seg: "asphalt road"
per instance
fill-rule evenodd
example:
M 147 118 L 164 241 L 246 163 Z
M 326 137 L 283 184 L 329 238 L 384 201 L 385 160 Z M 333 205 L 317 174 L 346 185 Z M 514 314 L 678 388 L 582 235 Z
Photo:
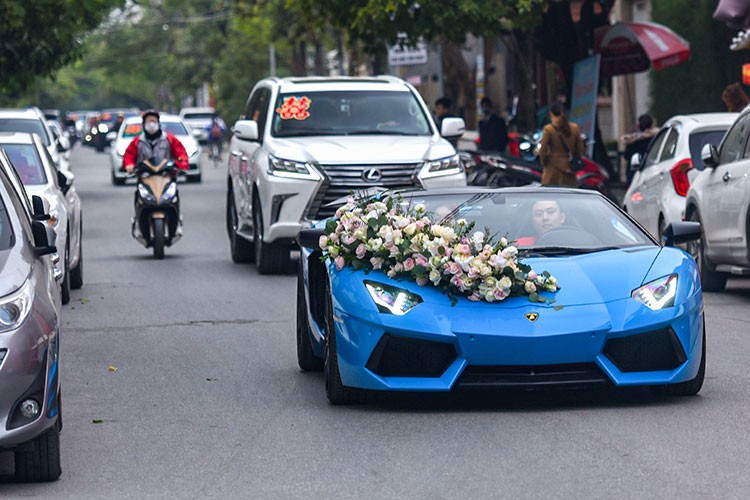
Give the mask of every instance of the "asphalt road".
M 731 280 L 726 294 L 706 294 L 708 335 L 707 380 L 699 397 L 661 398 L 644 389 L 518 393 L 483 392 L 457 395 L 386 397 L 364 406 L 334 407 L 326 403 L 322 375 L 301 373 L 296 366 L 294 335 L 295 275 L 260 277 L 252 265 L 235 265 L 230 260 L 224 220 L 226 170 L 207 165 L 202 185 L 181 185 L 186 236 L 158 262 L 130 236 L 133 186 L 115 187 L 110 184 L 107 156 L 78 148 L 71 157 L 84 209 L 84 286 L 64 309 L 61 349 L 65 428 L 61 437 L 63 474 L 55 484 L 13 484 L 11 455 L 0 455 L 0 498 L 102 499 L 107 498 L 237 498 L 260 499 L 329 498 L 403 499 L 506 498 L 747 498 L 750 494 L 748 419 L 750 415 L 750 281 Z

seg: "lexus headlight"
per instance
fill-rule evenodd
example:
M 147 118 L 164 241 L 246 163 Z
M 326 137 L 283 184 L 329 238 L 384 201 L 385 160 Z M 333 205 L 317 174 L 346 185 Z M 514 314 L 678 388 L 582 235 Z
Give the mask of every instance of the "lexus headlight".
M 277 158 L 273 156 L 269 156 L 269 174 L 280 177 L 320 181 L 321 178 L 315 170 L 309 163 Z
M 138 184 L 137 190 L 138 188 L 139 195 L 142 199 L 153 202 L 154 202 L 155 204 L 156 200 L 154 196 L 147 187 L 143 184 Z
M 632 292 L 631 297 L 653 310 L 660 310 L 665 308 L 674 306 L 678 283 L 678 274 L 674 274 L 657 279 L 640 287 Z
M 167 188 L 164 192 L 161 197 L 161 203 L 165 203 L 168 202 L 174 198 L 177 192 L 177 186 L 176 182 L 172 182 Z
M 406 290 L 387 285 L 380 283 L 369 281 L 365 281 L 364 283 L 371 297 L 381 312 L 402 316 L 423 301 L 421 297 Z
M 463 171 L 463 166 L 458 154 L 441 159 L 429 161 L 426 162 L 421 176 L 426 178 L 457 174 Z
M 12 330 L 18 328 L 28 315 L 30 310 L 33 297 L 33 287 L 28 279 L 17 291 L 0 299 L 0 333 Z

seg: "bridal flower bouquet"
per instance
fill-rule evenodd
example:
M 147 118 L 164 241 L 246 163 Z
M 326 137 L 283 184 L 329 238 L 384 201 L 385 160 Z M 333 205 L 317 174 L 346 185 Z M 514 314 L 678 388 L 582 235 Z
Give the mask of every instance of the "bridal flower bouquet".
M 460 295 L 472 300 L 494 302 L 513 296 L 527 295 L 534 302 L 546 302 L 540 291 L 556 292 L 558 288 L 557 280 L 547 272 L 538 273 L 520 261 L 518 250 L 505 236 L 496 241 L 481 231 L 474 231 L 474 224 L 462 219 L 437 222 L 438 218 L 430 217 L 423 205 L 407 206 L 400 198 L 388 197 L 383 200 L 361 199 L 350 197 L 346 204 L 338 209 L 334 218 L 328 222 L 319 243 L 324 259 L 331 258 L 339 271 L 348 266 L 355 270 L 381 270 L 393 279 L 411 279 L 421 286 L 432 285 L 447 293 L 454 304 Z

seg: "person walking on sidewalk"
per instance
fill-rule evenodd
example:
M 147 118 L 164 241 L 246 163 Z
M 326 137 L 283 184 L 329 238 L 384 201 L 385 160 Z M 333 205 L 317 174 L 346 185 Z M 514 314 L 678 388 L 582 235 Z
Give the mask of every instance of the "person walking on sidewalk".
M 576 174 L 570 167 L 570 155 L 575 154 L 582 156 L 585 151 L 584 143 L 578 126 L 568 120 L 563 104 L 555 101 L 549 108 L 549 114 L 551 123 L 544 126 L 540 150 L 540 159 L 543 167 L 542 180 L 542 185 L 553 185 L 577 187 L 577 179 Z

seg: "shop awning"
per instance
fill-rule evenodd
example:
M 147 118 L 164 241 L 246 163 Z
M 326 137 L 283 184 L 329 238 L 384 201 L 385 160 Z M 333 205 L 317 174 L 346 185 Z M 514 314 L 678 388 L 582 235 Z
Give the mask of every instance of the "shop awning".
M 601 76 L 610 76 L 642 72 L 651 68 L 658 70 L 680 64 L 688 60 L 691 54 L 689 43 L 670 29 L 665 26 L 654 23 L 622 22 L 598 28 L 594 31 L 595 41 L 594 52 L 601 54 Z

